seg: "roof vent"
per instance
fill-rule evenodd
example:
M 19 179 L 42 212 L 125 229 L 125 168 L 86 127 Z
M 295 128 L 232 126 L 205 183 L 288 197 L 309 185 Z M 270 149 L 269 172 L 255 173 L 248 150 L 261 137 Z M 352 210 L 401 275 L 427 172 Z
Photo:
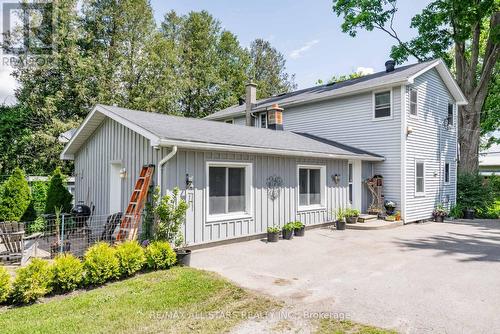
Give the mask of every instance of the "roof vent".
M 389 60 L 385 62 L 386 72 L 390 72 L 394 71 L 395 67 L 395 61 L 393 60 Z

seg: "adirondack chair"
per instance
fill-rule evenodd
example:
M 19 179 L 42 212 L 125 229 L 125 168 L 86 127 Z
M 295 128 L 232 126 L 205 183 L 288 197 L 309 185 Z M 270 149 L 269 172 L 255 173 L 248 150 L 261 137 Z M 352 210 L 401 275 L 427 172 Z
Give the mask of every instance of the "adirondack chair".
M 2 251 L 0 248 L 0 259 L 10 262 L 19 262 L 23 265 L 32 257 L 36 256 L 38 245 L 38 240 L 42 234 L 40 233 L 36 233 L 26 237 L 25 235 L 24 224 L 19 222 L 0 222 L 0 242 L 2 243 L 6 250 Z

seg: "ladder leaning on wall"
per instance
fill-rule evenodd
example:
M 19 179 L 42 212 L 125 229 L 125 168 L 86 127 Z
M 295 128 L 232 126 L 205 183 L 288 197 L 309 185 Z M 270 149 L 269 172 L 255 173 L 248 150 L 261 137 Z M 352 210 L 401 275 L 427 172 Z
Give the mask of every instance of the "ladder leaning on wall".
M 119 229 L 116 238 L 117 241 L 122 241 L 126 239 L 131 240 L 136 240 L 141 220 L 141 213 L 144 207 L 154 171 L 154 165 L 146 165 L 141 168 L 139 176 L 137 180 L 125 213 L 121 221 Z

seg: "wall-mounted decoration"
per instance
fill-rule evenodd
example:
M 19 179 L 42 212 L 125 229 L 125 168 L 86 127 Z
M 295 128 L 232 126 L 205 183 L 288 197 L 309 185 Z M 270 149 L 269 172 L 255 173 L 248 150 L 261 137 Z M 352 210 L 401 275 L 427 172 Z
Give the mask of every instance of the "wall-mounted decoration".
M 280 176 L 274 175 L 273 176 L 269 176 L 266 181 L 267 190 L 268 196 L 270 199 L 274 201 L 275 199 L 279 197 L 281 188 L 283 185 L 283 180 Z

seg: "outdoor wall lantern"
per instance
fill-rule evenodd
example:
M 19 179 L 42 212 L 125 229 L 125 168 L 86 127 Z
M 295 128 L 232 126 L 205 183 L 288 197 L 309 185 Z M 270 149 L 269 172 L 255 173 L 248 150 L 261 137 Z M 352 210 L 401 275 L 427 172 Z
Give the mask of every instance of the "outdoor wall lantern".
M 119 172 L 119 175 L 121 179 L 122 179 L 126 178 L 127 174 L 127 172 L 125 168 L 121 168 Z
M 340 176 L 339 174 L 335 174 L 331 176 L 333 181 L 338 185 L 340 180 Z
M 191 189 L 193 184 L 193 177 L 188 174 L 186 174 L 186 189 Z

